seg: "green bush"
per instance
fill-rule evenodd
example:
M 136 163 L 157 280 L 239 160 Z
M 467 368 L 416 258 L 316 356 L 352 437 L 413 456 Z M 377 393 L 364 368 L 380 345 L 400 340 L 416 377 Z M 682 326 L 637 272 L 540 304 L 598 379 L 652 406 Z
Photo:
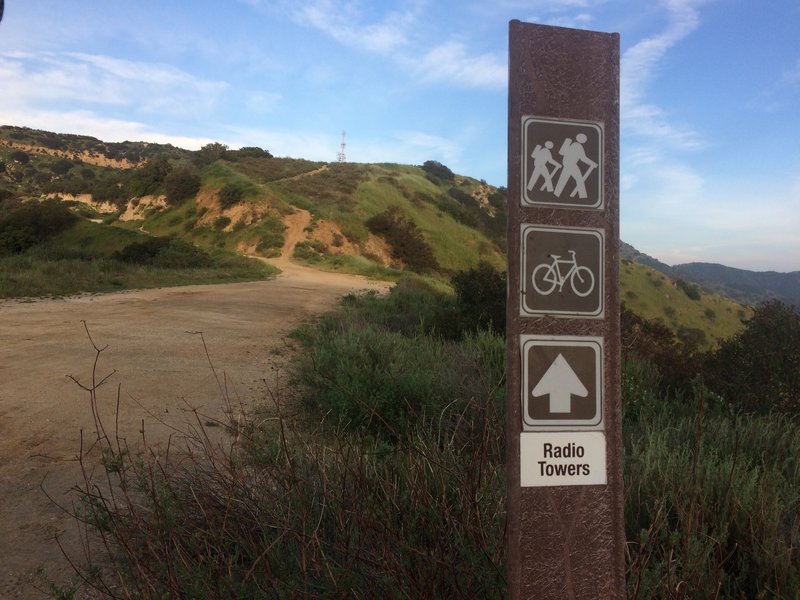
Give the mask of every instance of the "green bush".
M 171 239 L 164 237 L 152 237 L 143 241 L 132 243 L 117 251 L 113 254 L 113 258 L 122 262 L 133 264 L 151 264 L 159 253 L 169 245 Z
M 171 170 L 164 180 L 164 186 L 166 193 L 167 202 L 173 206 L 178 204 L 182 201 L 195 195 L 199 191 L 201 184 L 201 180 L 198 174 L 193 170 L 187 167 L 181 166 Z
M 66 206 L 54 199 L 42 202 L 28 202 L 12 206 L 0 213 L 0 255 L 18 253 L 47 240 L 59 233 L 69 228 L 76 222 L 77 218 Z
M 438 161 L 430 160 L 424 162 L 421 168 L 428 174 L 438 179 L 446 181 L 453 181 L 455 177 L 454 173 L 447 167 Z
M 498 414 L 503 401 L 503 391 L 498 387 L 504 368 L 504 342 L 502 337 L 487 333 L 472 334 L 463 343 L 426 335 L 422 321 L 426 315 L 434 316 L 438 308 L 436 296 L 427 290 L 402 290 L 390 294 L 391 300 L 384 301 L 372 295 L 361 297 L 351 296 L 343 312 L 327 316 L 315 326 L 303 329 L 297 334 L 309 350 L 301 366 L 300 379 L 308 391 L 306 397 L 309 405 L 330 415 L 336 423 L 353 430 L 394 440 L 404 438 L 417 423 L 439 418 L 445 407 L 450 405 L 457 414 L 479 391 L 495 401 Z
M 389 244 L 391 248 L 393 258 L 402 261 L 409 269 L 419 272 L 426 272 L 438 270 L 439 266 L 434 256 L 430 246 L 426 241 L 413 220 L 404 216 L 400 208 L 396 206 L 392 206 L 387 210 L 368 219 L 365 224 L 373 234 L 383 236 Z
M 226 228 L 231 222 L 231 220 L 228 216 L 220 215 L 214 219 L 213 224 L 214 229 L 220 231 Z
M 128 179 L 127 185 L 130 195 L 136 197 L 148 195 L 154 195 L 163 189 L 166 178 L 172 170 L 172 166 L 168 158 L 165 154 L 159 154 L 150 159 L 141 167 L 134 170 L 130 175 Z
M 213 264 L 213 260 L 208 254 L 186 241 L 178 238 L 153 237 L 141 242 L 135 242 L 114 253 L 113 258 L 125 263 L 151 266 L 174 269 L 183 269 L 205 267 Z
M 723 342 L 707 361 L 704 370 L 708 385 L 737 407 L 749 412 L 765 413 L 776 410 L 796 415 L 800 413 L 800 314 L 794 309 L 776 300 L 757 307 L 752 318 L 745 323 L 744 329 L 732 338 Z
M 676 284 L 687 296 L 689 298 L 693 300 L 700 300 L 701 296 L 700 288 L 697 284 L 690 283 L 680 278 L 676 280 Z
M 451 279 L 454 288 L 456 300 L 461 313 L 462 327 L 467 330 L 490 329 L 502 335 L 505 335 L 506 319 L 506 296 L 507 290 L 505 273 L 499 271 L 488 263 L 482 263 L 476 267 L 457 273 Z
M 228 182 L 219 191 L 218 200 L 220 207 L 224 210 L 232 207 L 242 201 L 244 191 L 240 184 L 232 182 Z

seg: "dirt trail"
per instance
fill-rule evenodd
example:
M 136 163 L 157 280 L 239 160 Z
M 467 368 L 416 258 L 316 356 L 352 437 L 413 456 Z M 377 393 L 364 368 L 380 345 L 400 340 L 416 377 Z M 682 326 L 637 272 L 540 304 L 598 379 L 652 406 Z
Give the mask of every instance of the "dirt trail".
M 81 428 L 89 439 L 93 428 L 88 396 L 67 375 L 89 383 L 95 354 L 81 322 L 85 320 L 96 344 L 108 347 L 100 356 L 98 375 L 116 371 L 100 392 L 102 414 L 112 423 L 118 384 L 121 390 L 120 429 L 129 440 L 137 440 L 143 419 L 150 442 L 167 440 L 170 431 L 167 425 L 187 422 L 186 403 L 212 417 L 220 417 L 223 407 L 219 390 L 207 361 L 200 336 L 194 332 L 202 331 L 213 365 L 230 380 L 232 393 L 246 408 L 264 399 L 266 385 L 273 380 L 271 350 L 281 345 L 287 331 L 303 319 L 331 308 L 342 295 L 354 290 L 369 288 L 386 289 L 386 285 L 353 276 L 318 272 L 289 262 L 288 257 L 311 218 L 301 210 L 289 217 L 284 256 L 273 261 L 284 273 L 272 281 L 221 285 L 188 286 L 39 301 L 0 301 L 0 550 L 0 598 L 40 598 L 35 569 L 41 565 L 54 580 L 63 581 L 71 571 L 53 540 L 56 534 L 68 550 L 77 556 L 79 547 L 75 523 L 45 496 L 40 485 L 56 500 L 69 506 L 74 496 L 68 492 L 80 479 L 78 456 Z

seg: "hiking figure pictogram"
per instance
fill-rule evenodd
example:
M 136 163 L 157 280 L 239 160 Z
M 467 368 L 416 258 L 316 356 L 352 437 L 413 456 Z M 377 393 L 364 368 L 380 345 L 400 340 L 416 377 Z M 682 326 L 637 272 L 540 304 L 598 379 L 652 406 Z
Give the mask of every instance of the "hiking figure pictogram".
M 558 153 L 563 157 L 562 170 L 554 191 L 555 195 L 559 198 L 567 183 L 571 180 L 575 181 L 575 186 L 569 197 L 574 197 L 577 193 L 580 199 L 584 199 L 588 197 L 585 184 L 586 180 L 593 170 L 598 166 L 596 162 L 586 157 L 584 146 L 588 138 L 584 133 L 578 133 L 574 142 L 569 138 L 565 139 Z M 589 167 L 586 171 L 582 171 L 581 162 Z
M 550 204 L 555 206 L 600 209 L 603 205 L 603 124 L 585 121 L 561 120 L 541 117 L 525 116 L 523 120 L 523 144 L 522 205 Z
M 552 193 L 554 190 L 552 178 L 561 167 L 561 164 L 554 160 L 550 151 L 554 146 L 553 142 L 548 140 L 543 147 L 537 144 L 531 155 L 534 159 L 534 170 L 528 182 L 527 188 L 530 192 L 540 178 L 544 178 L 544 182 L 539 191 L 545 190 Z M 551 170 L 548 165 L 555 167 Z

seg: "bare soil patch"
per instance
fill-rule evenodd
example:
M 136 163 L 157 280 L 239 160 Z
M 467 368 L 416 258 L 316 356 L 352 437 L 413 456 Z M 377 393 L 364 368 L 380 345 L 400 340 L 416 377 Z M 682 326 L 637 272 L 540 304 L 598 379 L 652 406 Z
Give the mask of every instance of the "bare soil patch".
M 361 289 L 386 289 L 387 284 L 347 275 L 319 272 L 293 264 L 287 259 L 296 242 L 303 239 L 310 216 L 302 211 L 289 216 L 284 256 L 273 261 L 284 273 L 272 281 L 145 290 L 53 300 L 0 302 L 0 448 L 0 598 L 41 598 L 35 569 L 42 566 L 54 581 L 65 581 L 72 572 L 54 540 L 56 535 L 70 554 L 80 555 L 76 523 L 47 498 L 42 488 L 57 501 L 69 506 L 75 499 L 69 490 L 82 480 L 77 459 L 82 429 L 85 439 L 93 439 L 94 431 L 88 396 L 67 375 L 89 383 L 95 353 L 85 333 L 83 322 L 87 323 L 96 344 L 108 347 L 101 355 L 98 376 L 116 371 L 100 390 L 100 409 L 107 421 L 113 423 L 118 386 L 121 400 L 118 428 L 129 441 L 137 440 L 143 423 L 149 442 L 164 442 L 194 416 L 186 409 L 191 406 L 210 418 L 222 418 L 224 404 L 198 332 L 202 333 L 217 373 L 224 373 L 232 396 L 246 409 L 264 401 L 267 386 L 274 384 L 274 355 L 291 329 L 305 319 L 331 308 L 342 295 Z

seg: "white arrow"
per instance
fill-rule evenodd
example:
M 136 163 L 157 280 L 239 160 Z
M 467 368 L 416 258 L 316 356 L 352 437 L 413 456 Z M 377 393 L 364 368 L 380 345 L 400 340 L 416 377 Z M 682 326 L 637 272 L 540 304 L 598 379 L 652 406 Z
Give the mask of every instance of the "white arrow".
M 549 395 L 550 399 L 549 413 L 571 413 L 571 394 L 583 397 L 588 396 L 588 391 L 564 357 L 560 353 L 531 392 L 534 397 Z

